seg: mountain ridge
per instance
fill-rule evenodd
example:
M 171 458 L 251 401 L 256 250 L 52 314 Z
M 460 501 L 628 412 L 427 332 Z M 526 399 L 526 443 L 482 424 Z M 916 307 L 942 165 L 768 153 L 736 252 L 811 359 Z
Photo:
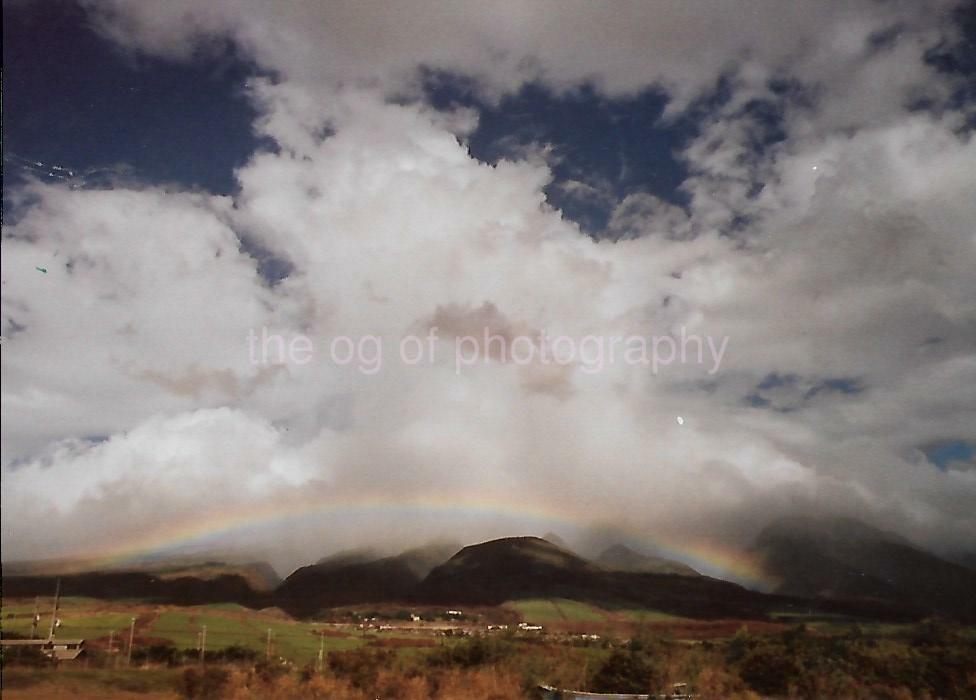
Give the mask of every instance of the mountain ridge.
M 3 564 L 3 591 L 8 596 L 50 595 L 60 577 L 64 594 L 105 598 L 138 597 L 178 604 L 235 602 L 252 607 L 277 606 L 297 617 L 308 617 L 328 608 L 373 603 L 496 605 L 523 598 L 567 598 L 613 607 L 647 608 L 691 618 L 730 617 L 763 617 L 780 608 L 876 614 L 885 619 L 922 617 L 933 613 L 963 620 L 976 620 L 976 602 L 970 592 L 976 589 L 976 572 L 937 557 L 898 536 L 854 519 L 826 519 L 791 517 L 771 522 L 757 537 L 751 551 L 776 583 L 771 596 L 698 573 L 681 563 L 641 554 L 622 545 L 609 546 L 594 562 L 540 537 L 507 537 L 469 545 L 440 541 L 385 556 L 371 549 L 342 550 L 296 570 L 274 587 L 273 571 L 266 563 L 230 564 L 202 557 L 150 560 L 126 569 L 77 571 L 85 562 L 16 562 Z
M 772 521 L 757 537 L 753 549 L 769 575 L 779 582 L 774 592 L 785 595 L 824 599 L 877 600 L 898 604 L 919 612 L 947 615 L 967 620 L 976 620 L 976 572 L 941 558 L 912 544 L 906 539 L 851 518 L 816 518 L 795 516 Z
M 604 550 L 596 559 L 596 563 L 610 570 L 644 573 L 669 573 L 687 576 L 701 576 L 700 572 L 683 563 L 661 557 L 643 554 L 636 551 L 622 544 L 615 544 Z

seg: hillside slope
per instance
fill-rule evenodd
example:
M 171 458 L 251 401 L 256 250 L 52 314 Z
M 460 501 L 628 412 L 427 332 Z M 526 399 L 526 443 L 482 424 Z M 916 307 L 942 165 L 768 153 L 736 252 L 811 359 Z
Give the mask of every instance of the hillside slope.
M 660 557 L 642 554 L 631 549 L 621 544 L 616 544 L 603 551 L 596 560 L 597 564 L 609 570 L 629 572 L 673 574 L 688 576 L 697 576 L 701 574 L 691 567 L 679 562 Z
M 794 517 L 775 521 L 759 534 L 754 550 L 761 558 L 768 573 L 779 580 L 777 593 L 813 598 L 878 600 L 892 602 L 921 613 L 936 613 L 968 620 L 976 620 L 976 572 L 944 560 L 915 546 L 894 534 L 885 532 L 850 518 L 823 519 Z
M 232 602 L 254 608 L 264 607 L 270 603 L 270 592 L 253 589 L 247 578 L 239 574 L 209 573 L 204 577 L 189 575 L 163 575 L 140 571 L 98 571 L 62 575 L 47 575 L 3 576 L 3 596 L 11 597 L 52 596 L 60 579 L 62 596 L 83 596 L 104 599 L 137 599 L 177 605 L 191 605 Z
M 418 587 L 414 598 L 422 602 L 444 604 L 497 605 L 510 600 L 544 597 L 556 597 L 590 602 L 607 606 L 633 606 L 653 609 L 693 618 L 730 617 L 761 617 L 769 610 L 789 605 L 791 601 L 750 591 L 735 584 L 706 577 L 609 571 L 539 538 L 519 537 L 501 539 L 466 547 L 444 564 L 434 569 Z
M 411 594 L 419 582 L 436 566 L 444 562 L 459 548 L 451 543 L 436 543 L 409 550 L 398 555 L 365 561 L 361 552 L 326 558 L 317 564 L 300 568 L 287 577 L 274 593 L 276 605 L 298 617 L 310 615 L 324 608 L 372 602 L 385 602 L 403 600 Z

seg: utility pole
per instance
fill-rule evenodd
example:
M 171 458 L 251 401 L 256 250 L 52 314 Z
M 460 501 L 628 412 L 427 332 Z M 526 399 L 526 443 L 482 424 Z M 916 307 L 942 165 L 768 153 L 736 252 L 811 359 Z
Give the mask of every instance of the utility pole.
M 135 617 L 131 617 L 130 624 L 130 632 L 128 644 L 126 666 L 130 666 L 134 640 L 134 631 L 136 619 Z
M 114 630 L 110 630 L 109 640 L 107 653 L 113 668 L 117 668 L 117 659 L 114 655 Z
M 266 661 L 270 661 L 272 648 L 272 631 L 270 627 L 267 630 L 267 636 L 266 657 Z
M 38 623 L 40 619 L 38 610 L 39 604 L 39 597 L 35 597 L 30 637 L 32 641 L 36 636 L 36 632 Z
M 205 663 L 206 639 L 206 633 L 207 629 L 206 625 L 203 625 L 201 631 L 200 658 L 200 663 L 203 664 Z
M 54 631 L 56 626 L 57 616 L 59 608 L 61 581 L 59 577 L 57 580 L 54 604 L 49 631 L 48 639 L 53 641 L 54 635 Z
M 322 673 L 324 666 L 324 642 L 325 636 L 323 632 L 320 632 L 320 646 L 318 654 L 318 672 Z

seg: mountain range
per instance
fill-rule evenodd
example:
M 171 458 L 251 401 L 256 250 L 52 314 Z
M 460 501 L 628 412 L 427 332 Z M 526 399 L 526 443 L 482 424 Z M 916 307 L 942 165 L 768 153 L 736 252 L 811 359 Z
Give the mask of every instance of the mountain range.
M 774 521 L 759 534 L 753 550 L 768 574 L 778 580 L 777 593 L 805 598 L 886 601 L 918 614 L 933 613 L 972 620 L 976 619 L 976 572 L 959 564 L 947 561 L 917 547 L 898 535 L 878 529 L 852 518 L 821 519 L 805 517 L 791 517 Z
M 610 570 L 539 538 L 518 537 L 500 539 L 466 547 L 442 565 L 434 568 L 409 598 L 421 602 L 448 602 L 470 605 L 498 605 L 507 601 L 527 598 L 554 597 L 590 602 L 610 608 L 646 608 L 691 618 L 735 617 L 758 618 L 774 608 L 788 605 L 789 601 L 748 590 L 736 584 L 707 577 Z
M 702 574 L 682 563 L 638 552 L 621 544 L 611 546 L 591 560 L 576 554 L 556 537 L 509 537 L 464 547 L 452 542 L 437 542 L 390 555 L 368 549 L 344 550 L 296 570 L 279 583 L 271 567 L 260 563 L 226 564 L 214 561 L 158 561 L 122 570 L 80 571 L 78 562 L 59 570 L 57 564 L 4 564 L 3 591 L 6 596 L 51 595 L 58 577 L 66 594 L 108 598 L 140 598 L 178 604 L 235 602 L 252 607 L 276 606 L 298 617 L 310 617 L 327 608 L 374 603 L 495 606 L 515 599 L 560 598 L 589 602 L 608 608 L 643 608 L 691 618 L 763 618 L 776 611 L 799 610 L 885 619 L 918 619 L 931 613 L 976 622 L 976 571 L 942 559 L 893 534 L 882 531 L 854 519 L 792 518 L 774 521 L 761 532 L 750 551 L 776 585 L 772 593 L 762 593 Z
M 287 577 L 274 593 L 275 604 L 294 615 L 302 616 L 311 614 L 323 608 L 362 603 L 404 599 L 437 565 L 445 561 L 459 549 L 459 545 L 448 543 L 435 543 L 408 550 L 398 555 L 374 558 L 367 549 L 343 552 L 321 560 L 316 564 L 300 568 Z

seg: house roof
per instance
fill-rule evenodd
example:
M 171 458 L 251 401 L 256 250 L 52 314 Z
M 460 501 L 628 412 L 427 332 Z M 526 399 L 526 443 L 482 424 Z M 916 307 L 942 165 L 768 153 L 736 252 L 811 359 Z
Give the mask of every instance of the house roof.
M 81 646 L 70 648 L 63 648 L 55 647 L 52 652 L 53 657 L 59 661 L 72 660 L 76 658 L 86 650 Z
M 0 645 L 7 646 L 42 646 L 53 645 L 57 646 L 66 645 L 80 645 L 84 644 L 85 639 L 56 639 L 52 640 L 45 638 L 39 639 L 0 639 Z

